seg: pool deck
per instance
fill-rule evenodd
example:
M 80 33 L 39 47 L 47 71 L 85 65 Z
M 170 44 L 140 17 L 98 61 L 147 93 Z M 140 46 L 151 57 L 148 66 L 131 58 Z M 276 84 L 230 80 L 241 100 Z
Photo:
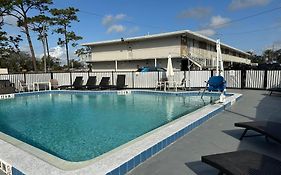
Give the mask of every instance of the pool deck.
M 271 96 L 267 96 L 268 92 L 260 90 L 229 90 L 229 91 L 243 94 L 243 97 L 236 103 L 228 109 L 218 114 L 189 133 L 168 147 L 140 165 L 127 174 L 130 175 L 146 175 L 150 174 L 157 175 L 169 175 L 173 174 L 182 175 L 192 175 L 196 174 L 205 175 L 215 175 L 219 172 L 217 170 L 201 162 L 201 156 L 211 154 L 246 149 L 261 153 L 280 159 L 281 155 L 281 145 L 273 141 L 269 142 L 265 141 L 264 137 L 255 137 L 245 138 L 241 141 L 238 139 L 244 130 L 233 126 L 235 122 L 240 122 L 256 120 L 269 120 L 281 122 L 281 94 L 274 94 Z

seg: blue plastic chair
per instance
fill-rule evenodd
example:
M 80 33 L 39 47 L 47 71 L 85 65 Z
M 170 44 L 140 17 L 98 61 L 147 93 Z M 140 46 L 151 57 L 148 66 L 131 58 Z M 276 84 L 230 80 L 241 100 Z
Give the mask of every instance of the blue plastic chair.
M 218 91 L 223 92 L 226 87 L 226 83 L 225 79 L 221 76 L 213 76 L 211 77 L 210 77 L 207 83 L 207 90 L 210 91 Z

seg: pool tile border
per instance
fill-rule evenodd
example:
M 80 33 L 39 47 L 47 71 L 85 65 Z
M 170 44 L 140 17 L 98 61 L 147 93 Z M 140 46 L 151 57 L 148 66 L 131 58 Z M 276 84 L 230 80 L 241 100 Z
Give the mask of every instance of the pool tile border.
M 123 162 L 123 164 L 116 166 L 113 170 L 109 170 L 105 175 L 122 175 L 130 171 L 139 165 L 146 160 L 173 143 L 180 138 L 187 134 L 195 128 L 199 126 L 209 119 L 213 117 L 220 112 L 229 107 L 241 98 L 243 96 L 240 94 L 228 94 L 225 96 L 230 96 L 226 102 L 219 104 L 221 105 L 210 112 L 202 116 L 197 120 L 190 123 L 183 128 L 179 130 L 171 135 L 151 146 L 146 149 L 127 161 Z M 118 92 L 116 91 L 69 91 L 60 90 L 56 91 L 47 91 L 31 92 L 21 93 L 15 94 L 15 97 L 32 95 L 39 94 L 59 93 L 66 94 L 70 93 L 79 94 L 110 94 Z M 138 94 L 138 93 L 166 95 L 182 95 L 186 96 L 195 95 L 199 95 L 198 91 L 190 92 L 164 92 L 158 91 L 136 90 L 129 90 L 132 92 Z M 12 175 L 22 175 L 25 174 L 16 168 L 17 167 L 12 166 Z M 205 93 L 211 95 L 214 93 Z M 86 173 L 91 173 L 90 171 Z

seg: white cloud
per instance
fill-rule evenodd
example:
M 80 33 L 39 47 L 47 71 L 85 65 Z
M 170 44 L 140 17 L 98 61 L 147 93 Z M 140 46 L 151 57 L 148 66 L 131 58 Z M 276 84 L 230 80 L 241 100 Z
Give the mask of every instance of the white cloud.
M 126 15 L 124 14 L 116 14 L 118 15 L 113 16 L 115 15 L 108 15 L 104 16 L 102 20 L 102 24 L 105 26 L 110 26 L 126 18 Z
M 131 34 L 135 33 L 139 31 L 139 27 L 138 26 L 134 26 L 134 27 L 128 29 L 128 34 Z
M 216 31 L 212 29 L 201 29 L 203 30 L 195 31 L 200 34 L 208 37 L 212 36 L 216 34 Z
M 20 51 L 22 51 L 30 54 L 30 49 L 28 45 L 23 45 L 21 46 L 20 47 Z
M 212 9 L 208 7 L 197 7 L 195 8 L 188 9 L 186 10 L 181 12 L 178 16 L 178 18 L 198 18 L 196 19 L 206 17 L 211 14 Z
M 259 6 L 264 6 L 270 3 L 271 0 L 232 0 L 232 1 L 229 6 L 229 9 L 232 10 L 238 10 L 248 8 Z
M 117 32 L 115 33 L 121 33 L 125 31 L 126 29 L 126 27 L 122 25 L 118 24 L 120 25 L 115 24 L 113 26 L 112 24 L 109 28 L 108 26 L 107 33 Z
M 138 26 L 128 27 L 124 26 L 126 25 L 121 24 L 119 24 L 127 18 L 127 15 L 122 13 L 119 14 L 115 15 L 107 15 L 103 17 L 102 21 L 102 25 L 106 27 L 106 33 L 110 34 L 111 33 L 122 33 L 126 31 L 127 33 L 131 34 L 136 32 L 140 29 L 139 28 Z
M 57 46 L 50 49 L 50 56 L 53 57 L 59 58 L 64 57 L 66 57 L 65 49 L 59 46 Z
M 222 17 L 219 15 L 217 16 L 213 16 L 210 21 L 209 27 L 214 28 L 220 28 L 225 27 L 230 20 L 229 18 Z
M 125 14 L 117 14 L 115 17 L 116 20 L 121 20 L 127 17 L 126 16 Z
M 16 18 L 12 16 L 8 15 L 9 16 L 4 16 L 3 18 L 5 23 L 9 25 L 16 26 L 17 26 L 17 18 Z
M 51 48 L 50 49 L 50 55 L 51 57 L 55 57 L 60 59 L 61 64 L 67 64 L 67 60 L 65 48 L 60 46 L 56 46 Z M 70 61 L 72 59 L 76 59 L 78 58 L 76 54 L 75 56 L 74 50 L 69 50 L 69 57 Z M 42 58 L 44 54 L 42 54 L 44 53 L 40 54 L 40 58 Z
M 209 36 L 208 37 L 212 36 L 216 34 L 216 29 L 222 28 L 227 26 L 228 22 L 232 21 L 229 18 L 223 17 L 219 15 L 216 16 L 212 16 L 209 22 L 206 27 L 200 30 L 196 31 L 196 32 L 205 36 Z

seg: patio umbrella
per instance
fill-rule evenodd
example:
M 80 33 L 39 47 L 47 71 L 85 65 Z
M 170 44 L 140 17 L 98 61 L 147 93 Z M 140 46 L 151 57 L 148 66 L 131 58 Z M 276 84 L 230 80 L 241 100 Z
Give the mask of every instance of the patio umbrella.
M 168 56 L 167 70 L 166 75 L 168 78 L 174 76 L 174 73 L 172 63 L 171 55 Z
M 220 40 L 219 38 L 216 42 L 217 57 L 216 60 L 216 74 L 217 76 L 221 75 L 219 76 L 224 76 L 224 69 L 223 65 L 222 56 L 220 44 Z

